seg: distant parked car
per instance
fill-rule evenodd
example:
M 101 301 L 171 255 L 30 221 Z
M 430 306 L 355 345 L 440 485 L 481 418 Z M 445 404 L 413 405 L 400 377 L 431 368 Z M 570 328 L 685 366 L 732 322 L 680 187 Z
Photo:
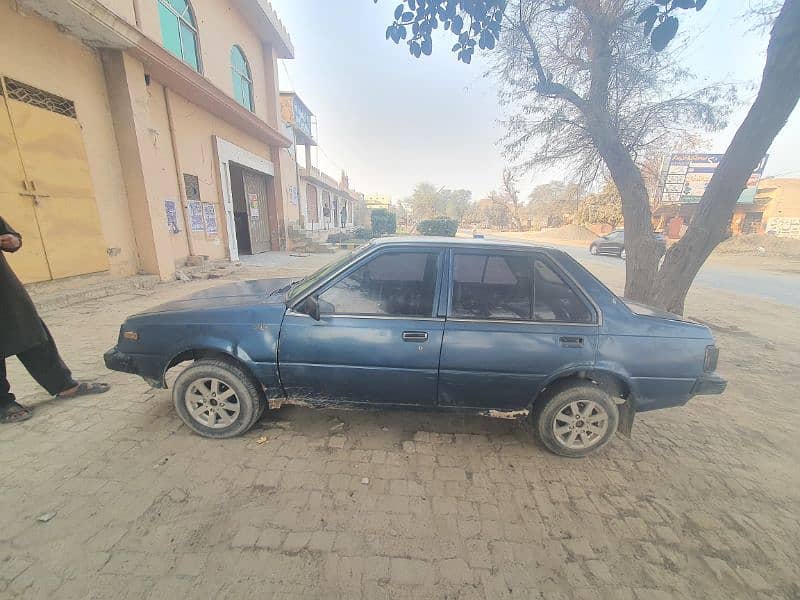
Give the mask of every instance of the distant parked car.
M 589 247 L 589 250 L 592 255 L 596 255 L 600 254 L 617 256 L 626 260 L 626 252 L 624 240 L 624 230 L 617 229 L 604 236 L 600 237 L 592 242 Z M 662 251 L 662 255 L 666 250 L 666 239 L 664 235 L 660 233 L 653 233 L 654 238 L 661 245 Z
M 191 361 L 176 377 L 171 395 L 178 414 L 192 430 L 209 438 L 226 438 L 245 433 L 261 416 L 270 400 L 295 400 L 318 406 L 410 407 L 473 412 L 528 410 L 533 429 L 547 448 L 560 455 L 579 458 L 605 446 L 617 430 L 630 434 L 635 413 L 682 405 L 698 394 L 722 394 L 727 382 L 715 374 L 718 352 L 708 328 L 680 317 L 622 301 L 568 254 L 558 250 L 490 240 L 421 237 L 376 239 L 303 280 L 273 279 L 225 284 L 129 317 L 122 325 L 117 345 L 104 355 L 109 369 L 140 375 L 157 388 L 165 388 L 169 369 Z

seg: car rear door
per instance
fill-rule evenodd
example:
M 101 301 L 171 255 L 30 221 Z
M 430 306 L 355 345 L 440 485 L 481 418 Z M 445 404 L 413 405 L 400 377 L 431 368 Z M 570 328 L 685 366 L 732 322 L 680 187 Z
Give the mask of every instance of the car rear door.
M 525 407 L 548 377 L 561 370 L 580 365 L 593 365 L 596 350 L 598 313 L 570 279 L 547 257 L 525 251 L 480 250 L 453 250 L 450 256 L 448 307 L 440 364 L 438 399 L 439 405 L 481 408 L 515 409 Z
M 436 316 L 444 257 L 441 248 L 415 246 L 406 248 L 387 248 L 368 255 L 333 281 L 315 291 L 320 307 L 320 321 L 294 310 L 288 310 L 282 324 L 279 351 L 279 365 L 281 380 L 288 395 L 317 401 L 377 403 L 399 405 L 431 405 L 435 403 L 438 366 L 445 318 Z

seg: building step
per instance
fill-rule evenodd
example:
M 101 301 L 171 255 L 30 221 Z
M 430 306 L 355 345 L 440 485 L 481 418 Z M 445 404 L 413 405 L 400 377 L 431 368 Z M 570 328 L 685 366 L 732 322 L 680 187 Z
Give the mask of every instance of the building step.
M 30 284 L 25 287 L 39 311 L 47 311 L 101 298 L 154 288 L 160 281 L 159 277 L 154 275 L 140 275 L 129 277 L 114 277 L 107 274 L 93 274 Z

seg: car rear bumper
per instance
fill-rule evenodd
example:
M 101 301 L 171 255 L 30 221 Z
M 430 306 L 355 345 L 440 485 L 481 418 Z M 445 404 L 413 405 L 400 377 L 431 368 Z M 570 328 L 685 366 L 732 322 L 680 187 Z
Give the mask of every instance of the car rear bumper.
M 691 394 L 692 396 L 703 395 L 717 395 L 722 394 L 725 390 L 727 385 L 727 381 L 715 374 L 709 374 L 698 378 L 692 390 Z

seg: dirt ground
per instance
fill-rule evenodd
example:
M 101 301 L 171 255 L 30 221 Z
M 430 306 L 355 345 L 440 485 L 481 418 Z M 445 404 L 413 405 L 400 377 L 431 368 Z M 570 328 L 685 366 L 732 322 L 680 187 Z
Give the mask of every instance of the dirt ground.
M 22 402 L 35 407 L 35 419 L 0 430 L 0 598 L 483 598 L 600 599 L 733 598 L 800 598 L 800 443 L 797 392 L 800 382 L 800 310 L 710 290 L 690 293 L 687 312 L 713 328 L 721 349 L 720 372 L 731 382 L 725 395 L 696 398 L 684 408 L 638 415 L 632 439 L 617 437 L 603 453 L 583 461 L 554 457 L 532 440 L 524 423 L 513 420 L 414 412 L 314 410 L 288 406 L 268 415 L 246 436 L 221 442 L 193 436 L 175 415 L 168 392 L 153 390 L 138 378 L 104 370 L 101 353 L 114 343 L 120 322 L 128 314 L 222 281 L 194 281 L 159 285 L 153 290 L 95 300 L 43 314 L 75 374 L 112 383 L 112 392 L 98 398 L 53 402 L 33 383 L 14 358 L 9 361 L 11 381 Z M 237 278 L 299 273 L 331 258 L 322 256 L 275 268 L 244 269 Z M 616 289 L 623 283 L 611 269 L 595 273 Z

